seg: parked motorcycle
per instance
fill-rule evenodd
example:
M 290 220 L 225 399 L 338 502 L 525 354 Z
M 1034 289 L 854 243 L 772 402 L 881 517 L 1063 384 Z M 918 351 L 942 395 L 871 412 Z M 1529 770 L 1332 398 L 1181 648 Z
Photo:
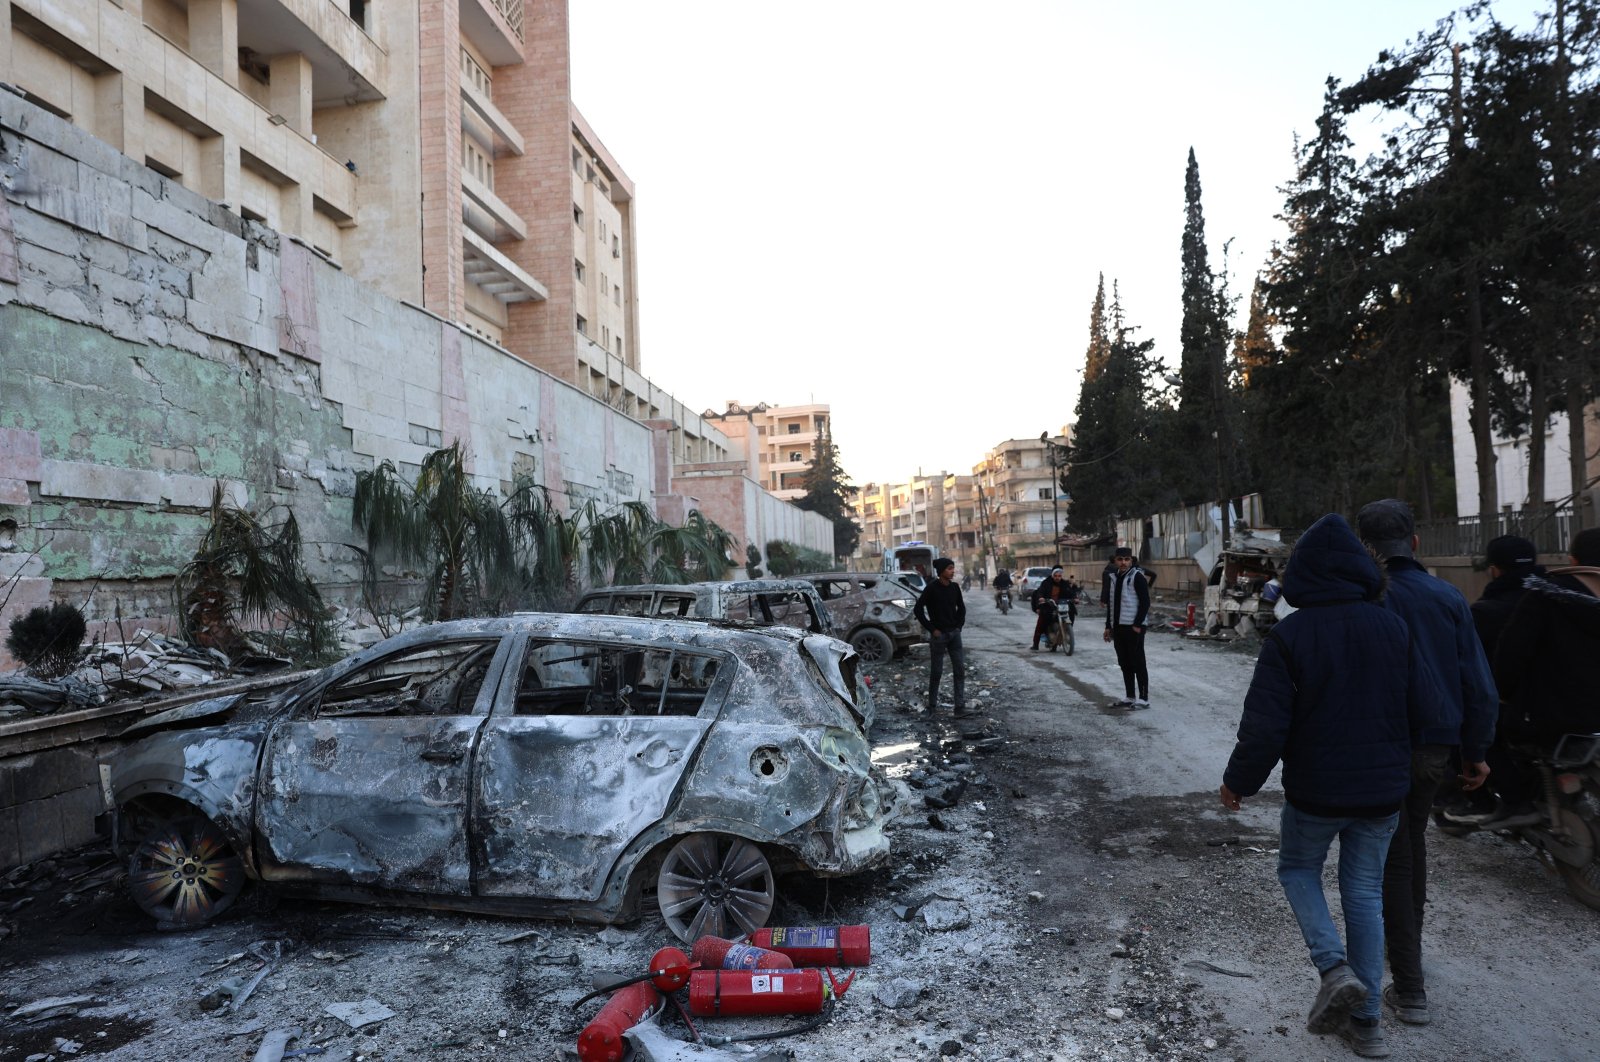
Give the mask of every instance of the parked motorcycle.
M 1573 896 L 1585 905 L 1600 911 L 1600 734 L 1569 734 L 1563 737 L 1552 753 L 1545 749 L 1527 749 L 1526 763 L 1539 774 L 1543 789 L 1534 802 L 1534 811 L 1527 815 L 1478 822 L 1460 821 L 1441 810 L 1434 813 L 1441 831 L 1456 837 L 1480 831 L 1498 832 L 1529 843 L 1546 867 L 1558 873 Z
M 1074 627 L 1073 618 L 1070 613 L 1061 609 L 1055 600 L 1048 598 L 1041 598 L 1039 612 L 1045 619 L 1044 640 L 1047 647 L 1052 653 L 1065 646 L 1066 655 L 1071 656 L 1075 649 Z
M 1011 594 L 1008 588 L 999 589 L 995 594 L 995 602 L 997 609 L 1004 614 L 1010 611 L 1012 603 Z

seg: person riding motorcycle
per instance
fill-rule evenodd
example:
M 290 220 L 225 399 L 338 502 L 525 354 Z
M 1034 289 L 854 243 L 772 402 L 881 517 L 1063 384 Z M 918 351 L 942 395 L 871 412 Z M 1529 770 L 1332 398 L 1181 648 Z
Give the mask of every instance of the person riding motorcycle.
M 1067 599 L 1068 584 L 1065 582 L 1063 569 L 1059 566 L 1054 566 L 1049 576 L 1035 589 L 1030 599 L 1030 607 L 1037 616 L 1036 624 L 1030 649 L 1037 650 L 1049 624 L 1056 620 L 1052 610 L 1041 608 L 1042 602 L 1048 600 L 1056 604 L 1057 608 Z
M 1002 593 L 1009 597 L 1012 580 L 1007 570 L 1002 568 L 997 573 L 992 583 L 995 594 L 996 608 L 1000 607 Z

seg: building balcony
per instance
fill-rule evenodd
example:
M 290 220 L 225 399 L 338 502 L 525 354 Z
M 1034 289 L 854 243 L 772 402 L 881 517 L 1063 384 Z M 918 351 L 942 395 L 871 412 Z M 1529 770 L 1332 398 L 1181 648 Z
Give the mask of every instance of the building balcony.
M 520 216 L 494 194 L 486 185 L 464 169 L 461 174 L 463 197 L 463 219 L 467 227 L 492 244 L 511 240 L 525 240 L 527 236 L 526 224 Z
M 269 57 L 298 53 L 304 55 L 312 68 L 313 102 L 316 107 L 343 106 L 387 97 L 387 55 L 361 25 L 351 19 L 345 6 L 321 0 L 238 0 L 237 47 L 240 53 Z M 369 7 L 367 18 L 374 18 L 375 10 Z
M 488 150 L 492 157 L 498 156 L 497 139 L 509 154 L 520 156 L 525 154 L 524 140 L 520 133 L 486 95 L 464 78 L 461 83 L 461 93 L 465 106 L 462 111 L 463 129 Z
M 549 291 L 533 277 L 472 229 L 463 229 L 464 270 L 465 279 L 491 294 L 502 303 L 547 300 Z
M 459 7 L 460 29 L 484 55 L 492 66 L 516 65 L 525 61 L 523 19 L 523 0 L 461 0 Z

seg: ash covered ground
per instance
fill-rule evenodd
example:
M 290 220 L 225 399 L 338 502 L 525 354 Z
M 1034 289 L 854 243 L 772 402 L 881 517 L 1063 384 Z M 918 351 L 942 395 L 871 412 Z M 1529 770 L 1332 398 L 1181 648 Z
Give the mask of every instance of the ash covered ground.
M 1250 647 L 1149 636 L 1153 708 L 1133 713 L 1108 708 L 1122 686 L 1096 610 L 1084 613 L 1074 656 L 1029 651 L 1030 614 L 999 615 L 977 591 L 969 595 L 969 720 L 923 711 L 926 651 L 874 668 L 876 756 L 911 795 L 892 829 L 893 857 L 876 873 L 832 882 L 784 880 L 772 924 L 870 924 L 874 957 L 821 1027 L 757 1046 L 720 1048 L 733 1057 L 838 1061 L 865 1059 L 1339 1059 L 1352 1057 L 1341 1042 L 1302 1029 L 1316 981 L 1274 875 L 1278 794 L 1271 787 L 1236 816 L 1222 812 L 1215 795 L 1254 659 Z M 572 1009 L 600 976 L 641 972 L 656 949 L 674 942 L 658 917 L 613 928 L 283 900 L 254 889 L 213 926 L 191 933 L 159 933 L 126 897 L 108 851 L 92 848 L 16 871 L 0 890 L 0 1059 L 251 1060 L 271 1028 L 299 1026 L 295 1048 L 322 1047 L 321 1059 L 565 1058 L 598 1002 Z M 1423 1029 L 1386 1024 L 1395 1058 L 1594 1058 L 1593 1014 L 1600 1012 L 1600 923 L 1513 844 L 1488 835 L 1457 839 L 1431 835 L 1434 881 L 1425 945 L 1435 1023 Z M 357 1029 L 325 1012 L 329 1003 L 372 1001 L 393 1014 Z M 702 1032 L 727 1035 L 794 1028 L 800 1019 L 701 1022 Z M 219 986 L 246 983 L 268 969 L 242 1007 L 226 1003 Z

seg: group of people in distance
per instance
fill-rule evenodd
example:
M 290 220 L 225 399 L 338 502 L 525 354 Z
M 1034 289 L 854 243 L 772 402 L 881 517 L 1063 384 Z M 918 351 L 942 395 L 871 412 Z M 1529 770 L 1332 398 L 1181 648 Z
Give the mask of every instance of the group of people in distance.
M 1309 1032 L 1338 1034 L 1363 1058 L 1390 1054 L 1379 1018 L 1385 1005 L 1402 1023 L 1421 1025 L 1431 1020 L 1421 960 L 1421 933 L 1427 881 L 1425 829 L 1437 797 L 1452 773 L 1467 799 L 1454 815 L 1510 823 L 1531 811 L 1530 796 L 1504 749 L 1510 743 L 1600 727 L 1593 670 L 1600 630 L 1600 529 L 1580 532 L 1570 545 L 1574 570 L 1549 577 L 1537 566 L 1532 543 L 1517 537 L 1489 543 L 1490 587 L 1476 606 L 1416 561 L 1417 538 L 1411 509 L 1401 501 L 1386 498 L 1361 508 L 1354 529 L 1337 513 L 1323 517 L 1297 540 L 1281 584 L 1283 595 L 1296 610 L 1265 636 L 1219 796 L 1230 811 L 1258 792 L 1280 760 L 1285 799 L 1280 818 L 1279 879 L 1321 980 L 1306 1021 Z M 1322 871 L 1333 839 L 1339 839 L 1339 891 L 1346 929 L 1341 941 L 1323 892 Z M 1499 799 L 1475 809 L 1468 801 L 1493 777 Z M 1383 986 L 1385 954 L 1393 980 Z

